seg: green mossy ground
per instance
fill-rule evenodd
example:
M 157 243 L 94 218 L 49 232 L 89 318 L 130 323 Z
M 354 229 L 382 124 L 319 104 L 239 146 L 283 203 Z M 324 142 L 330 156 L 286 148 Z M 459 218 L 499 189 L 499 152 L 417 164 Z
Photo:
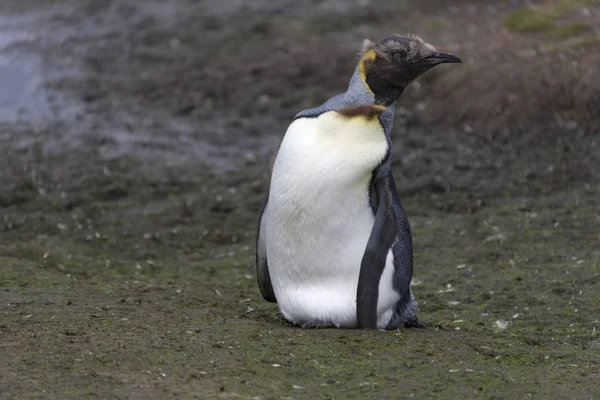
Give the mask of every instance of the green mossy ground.
M 1 274 L 3 308 L 1 312 L 4 357 L 11 362 L 3 371 L 4 383 L 14 373 L 8 392 L 21 397 L 152 397 L 301 398 L 308 393 L 319 398 L 423 397 L 514 398 L 530 393 L 535 397 L 569 397 L 573 392 L 586 399 L 597 395 L 600 364 L 598 306 L 600 302 L 600 269 L 598 187 L 541 197 L 499 200 L 472 215 L 445 213 L 418 204 L 415 198 L 404 200 L 414 231 L 416 265 L 413 289 L 420 303 L 422 318 L 430 323 L 429 329 L 392 331 L 302 330 L 287 325 L 275 317 L 277 307 L 262 301 L 255 284 L 251 238 L 213 249 L 212 256 L 161 256 L 153 252 L 157 243 L 130 228 L 140 239 L 130 241 L 135 251 L 119 251 L 117 241 L 82 243 L 69 236 L 37 238 L 12 248 L 4 247 Z M 155 255 L 150 264 L 139 259 L 141 249 Z M 250 225 L 237 232 L 242 238 L 254 228 Z M 248 208 L 248 220 L 257 211 Z M 113 261 L 106 265 L 107 253 Z M 54 382 L 49 387 L 39 382 Z

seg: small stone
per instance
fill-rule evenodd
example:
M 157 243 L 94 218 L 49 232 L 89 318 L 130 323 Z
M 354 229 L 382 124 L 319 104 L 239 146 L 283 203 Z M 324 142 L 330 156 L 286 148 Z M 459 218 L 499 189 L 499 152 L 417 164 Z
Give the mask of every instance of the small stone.
M 509 325 L 509 323 L 504 320 L 498 320 L 494 322 L 496 323 L 495 324 L 498 329 L 503 330 L 507 329 Z
M 485 243 L 495 241 L 499 241 L 502 245 L 506 239 L 506 235 L 502 233 L 499 233 L 499 234 L 488 236 L 484 241 Z

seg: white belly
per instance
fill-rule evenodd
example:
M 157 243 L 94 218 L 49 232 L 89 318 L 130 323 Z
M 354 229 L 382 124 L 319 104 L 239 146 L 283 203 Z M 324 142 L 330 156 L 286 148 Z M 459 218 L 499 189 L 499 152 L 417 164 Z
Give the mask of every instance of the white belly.
M 286 318 L 297 323 L 320 321 L 330 322 L 339 327 L 356 327 L 356 295 L 361 262 L 374 221 L 373 213 L 368 202 L 368 193 L 372 172 L 386 155 L 387 144 L 383 130 L 378 123 L 368 123 L 362 120 L 342 120 L 332 112 L 316 118 L 296 120 L 288 129 L 274 165 L 266 217 L 266 246 L 270 277 L 280 309 Z M 377 325 L 385 325 L 392 315 L 392 308 L 399 299 L 391 289 L 391 280 L 393 260 L 390 252 L 382 281 L 378 313 L 382 321 Z

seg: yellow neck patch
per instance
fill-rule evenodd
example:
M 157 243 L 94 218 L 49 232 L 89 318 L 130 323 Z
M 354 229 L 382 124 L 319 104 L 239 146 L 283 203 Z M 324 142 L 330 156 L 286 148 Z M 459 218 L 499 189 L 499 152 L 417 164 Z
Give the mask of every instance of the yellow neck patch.
M 366 63 L 374 61 L 376 57 L 376 53 L 373 49 L 369 49 L 364 55 L 359 62 L 358 70 L 362 81 L 364 85 L 370 93 L 374 94 L 373 93 L 366 81 L 366 74 L 367 72 Z

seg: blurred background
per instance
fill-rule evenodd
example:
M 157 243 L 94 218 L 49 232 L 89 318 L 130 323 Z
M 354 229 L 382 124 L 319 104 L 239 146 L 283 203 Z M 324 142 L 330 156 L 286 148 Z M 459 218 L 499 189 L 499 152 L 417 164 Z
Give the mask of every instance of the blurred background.
M 281 359 L 257 355 L 271 344 L 256 336 L 265 329 L 280 329 L 283 343 L 296 333 L 277 322 L 274 306 L 262 302 L 255 283 L 253 257 L 257 215 L 268 190 L 270 161 L 293 115 L 345 90 L 358 61 L 357 54 L 365 37 L 375 41 L 394 33 L 416 33 L 440 50 L 460 55 L 464 65 L 440 66 L 414 83 L 397 102 L 393 139 L 394 174 L 415 235 L 415 290 L 426 320 L 444 325 L 460 319 L 473 322 L 469 338 L 456 337 L 457 353 L 443 353 L 447 362 L 486 356 L 483 347 L 492 333 L 510 326 L 515 341 L 497 342 L 489 357 L 511 357 L 517 367 L 554 351 L 567 351 L 569 363 L 594 367 L 588 356 L 577 352 L 597 345 L 598 277 L 600 135 L 600 2 L 595 0 L 502 1 L 242 0 L 77 0 L 4 0 L 0 5 L 0 239 L 1 332 L 8 338 L 3 352 L 13 364 L 0 370 L 0 382 L 15 395 L 31 390 L 82 396 L 111 393 L 180 394 L 201 388 L 210 392 L 280 390 L 271 383 L 255 382 L 252 390 L 234 376 L 252 372 L 266 376 Z M 542 378 L 523 378 L 524 370 L 498 372 L 483 361 L 479 367 L 492 380 L 466 381 L 474 390 L 522 390 Z M 565 334 L 561 321 L 576 324 L 568 348 L 543 347 L 555 335 Z M 302 388 L 321 380 L 296 360 Z M 395 375 L 374 365 L 375 377 L 351 376 L 358 383 Z M 585 368 L 571 382 L 597 382 L 598 373 Z M 246 359 L 217 350 L 241 344 Z M 353 363 L 348 347 L 339 347 L 338 357 Z M 514 315 L 531 316 L 523 325 L 508 323 Z M 561 361 L 543 374 L 561 376 Z M 536 355 L 520 364 L 514 353 Z M 308 341 L 303 351 L 319 359 Z M 192 362 L 174 351 L 197 354 Z M 82 368 L 64 373 L 76 359 Z M 293 387 L 284 375 L 272 380 Z M 236 333 L 223 334 L 223 326 L 235 326 Z M 332 370 L 323 374 L 334 381 L 340 377 Z M 126 367 L 129 378 L 119 375 L 119 365 Z M 264 366 L 249 367 L 257 356 Z M 59 355 L 49 355 L 57 345 L 63 349 Z M 104 389 L 89 389 L 103 379 Z M 245 348 L 250 337 L 259 347 Z M 32 369 L 46 378 L 34 380 Z

